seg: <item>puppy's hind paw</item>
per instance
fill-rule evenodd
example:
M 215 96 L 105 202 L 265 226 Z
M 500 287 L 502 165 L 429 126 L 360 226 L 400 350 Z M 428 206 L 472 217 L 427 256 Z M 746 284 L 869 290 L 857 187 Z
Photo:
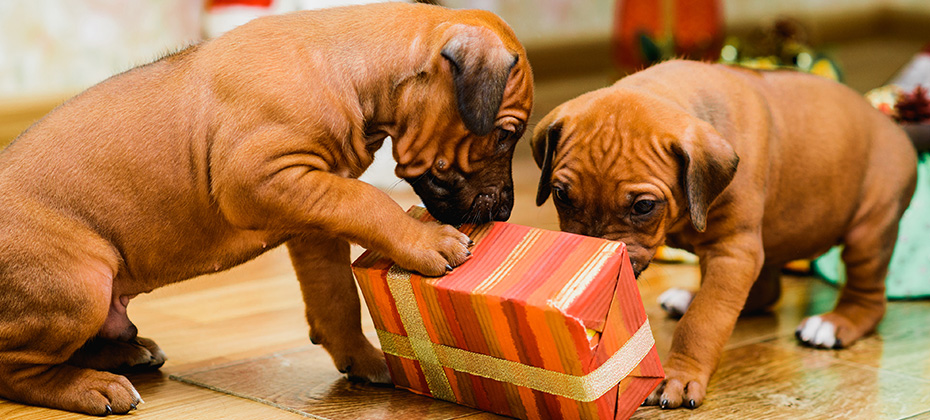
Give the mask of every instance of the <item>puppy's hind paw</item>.
M 687 310 L 693 298 L 694 294 L 693 292 L 683 289 L 677 288 L 670 288 L 661 294 L 657 300 L 660 306 L 673 318 L 680 318 Z

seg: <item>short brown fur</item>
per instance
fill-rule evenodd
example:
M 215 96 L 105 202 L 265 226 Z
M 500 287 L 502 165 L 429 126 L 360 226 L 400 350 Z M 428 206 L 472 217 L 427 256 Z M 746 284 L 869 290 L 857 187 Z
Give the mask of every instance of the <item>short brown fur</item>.
M 852 90 L 824 78 L 787 71 L 762 72 L 687 61 L 669 61 L 625 78 L 612 86 L 582 95 L 555 108 L 537 127 L 533 137 L 534 157 L 544 169 L 537 202 L 541 204 L 554 192 L 562 230 L 625 241 L 636 272 L 646 269 L 658 246 L 667 244 L 691 250 L 700 257 L 702 284 L 676 328 L 666 366 L 667 378 L 645 403 L 670 408 L 699 406 L 705 397 L 705 389 L 741 311 L 772 303 L 780 292 L 778 269 L 789 260 L 813 257 L 842 242 L 849 279 L 834 310 L 820 317 L 835 326 L 836 343 L 847 346 L 874 329 L 885 313 L 884 281 L 900 218 L 910 200 L 916 181 L 916 152 L 903 131 Z M 557 130 L 557 139 L 548 138 Z
M 103 371 L 156 368 L 166 360 L 154 342 L 138 337 L 125 312 L 130 298 L 164 285 L 235 266 L 281 244 L 287 244 L 304 294 L 311 338 L 329 351 L 338 369 L 358 379 L 389 382 L 383 356 L 361 334 L 358 298 L 349 266 L 349 241 L 385 253 L 405 267 L 429 275 L 440 275 L 467 259 L 469 239 L 448 225 L 422 223 L 411 218 L 383 192 L 358 180 L 387 136 L 392 137 L 397 174 L 414 182 L 424 176 L 443 184 L 443 193 L 423 196 L 428 207 L 447 205 L 446 223 L 507 217 L 512 203 L 510 160 L 532 107 L 532 75 L 523 49 L 505 23 L 490 13 L 397 3 L 305 12 L 258 19 L 220 37 L 111 78 L 73 98 L 25 132 L 0 154 L 0 396 L 22 402 L 93 414 L 126 413 L 142 400 L 125 377 Z M 490 86 L 497 96 L 474 103 L 469 99 Z

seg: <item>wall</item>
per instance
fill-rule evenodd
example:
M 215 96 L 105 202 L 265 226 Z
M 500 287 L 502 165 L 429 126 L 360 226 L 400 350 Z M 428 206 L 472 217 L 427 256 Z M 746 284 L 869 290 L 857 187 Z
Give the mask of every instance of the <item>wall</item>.
M 198 39 L 200 34 L 199 3 L 187 0 L 133 1 L 105 0 L 0 0 L 0 68 L 0 98 L 73 93 L 112 75 L 176 50 Z
M 0 6 L 0 98 L 77 92 L 111 75 L 155 59 L 198 40 L 201 34 L 201 2 L 188 0 L 2 0 Z M 587 40 L 602 40 L 609 36 L 615 0 L 445 0 L 443 4 L 458 8 L 481 8 L 497 13 L 509 23 L 528 48 L 558 44 L 564 45 Z M 880 9 L 892 9 L 904 12 L 930 15 L 930 0 L 726 0 L 725 17 L 730 25 L 752 24 L 782 14 L 817 17 L 867 12 Z M 320 0 L 277 0 L 276 7 L 281 10 L 312 7 Z M 361 0 L 337 0 L 356 2 Z
M 202 2 L 195 0 L 0 0 L 0 147 L 62 100 L 111 75 L 150 61 L 201 39 L 203 18 Z M 529 50 L 538 79 L 558 77 L 564 72 L 602 71 L 610 65 L 607 42 L 611 29 L 615 0 L 443 0 L 444 4 L 457 8 L 481 8 L 497 13 L 509 22 Z M 930 0 L 725 0 L 725 20 L 732 27 L 749 27 L 778 15 L 787 14 L 801 17 L 813 22 L 831 21 L 833 30 L 862 37 L 858 32 L 869 26 L 867 33 L 870 37 L 888 28 L 888 20 L 870 18 L 892 10 L 898 26 L 912 29 L 910 39 L 930 40 Z M 341 3 L 373 0 L 276 0 L 277 11 Z M 859 20 L 849 20 L 848 15 L 859 15 Z
M 445 0 L 446 5 L 458 8 L 478 8 L 492 11 L 503 17 L 513 28 L 522 41 L 529 46 L 552 43 L 561 43 L 594 38 L 607 38 L 610 33 L 615 4 L 614 0 Z M 909 13 L 917 13 L 930 16 L 930 1 L 925 0 L 724 0 L 724 19 L 729 25 L 742 26 L 753 24 L 781 15 L 789 15 L 803 17 L 826 17 L 874 12 L 888 9 Z

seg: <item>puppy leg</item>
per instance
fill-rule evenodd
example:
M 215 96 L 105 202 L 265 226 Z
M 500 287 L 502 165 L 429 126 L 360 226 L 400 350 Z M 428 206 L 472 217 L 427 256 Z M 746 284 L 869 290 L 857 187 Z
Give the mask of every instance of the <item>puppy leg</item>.
M 0 261 L 0 267 L 6 267 L 0 278 L 0 377 L 0 396 L 25 403 L 97 415 L 128 412 L 141 402 L 139 394 L 125 377 L 65 364 L 72 354 L 98 332 L 106 317 L 110 301 L 111 274 L 107 272 L 108 263 L 97 266 L 87 263 L 81 266 L 61 267 L 59 272 L 45 257 L 36 260 Z
M 768 310 L 781 296 L 781 267 L 764 267 L 759 277 L 753 285 L 741 313 L 747 315 L 760 313 Z M 686 312 L 692 301 L 695 293 L 689 290 L 677 288 L 670 288 L 661 294 L 657 300 L 661 307 L 673 318 L 679 318 Z
M 237 228 L 255 230 L 282 230 L 292 232 L 323 232 L 384 253 L 403 267 L 430 276 L 441 276 L 468 259 L 470 239 L 452 226 L 421 222 L 407 215 L 399 205 L 385 193 L 366 183 L 329 172 L 324 160 L 313 151 L 299 152 L 314 141 L 308 141 L 305 133 L 294 132 L 286 128 L 278 127 L 260 131 L 236 143 L 235 149 L 222 153 L 218 152 L 212 169 L 216 201 L 224 216 Z
M 755 314 L 767 311 L 773 305 L 780 299 L 782 290 L 781 285 L 781 267 L 775 266 L 763 267 L 758 279 L 754 282 L 741 314 Z
M 125 376 L 61 364 L 52 365 L 20 364 L 1 364 L 0 372 L 0 395 L 9 399 L 29 404 L 61 409 L 94 415 L 123 414 L 135 409 L 142 401 L 138 392 Z
M 361 311 L 360 302 L 350 264 L 350 247 L 348 242 L 320 234 L 292 239 L 287 244 L 300 285 L 306 306 L 306 315 L 310 330 L 310 338 L 313 343 L 322 345 L 330 354 L 338 370 L 351 378 L 376 383 L 391 383 L 384 356 L 364 337 L 361 327 Z
M 107 316 L 96 337 L 88 341 L 70 357 L 68 364 L 76 366 L 119 373 L 139 372 L 155 370 L 161 367 L 166 359 L 164 352 L 152 340 L 137 336 L 138 330 L 134 324 L 128 319 L 127 307 L 131 297 L 125 296 L 112 298 Z
M 885 291 L 885 278 L 896 238 L 899 218 L 894 218 L 894 212 L 889 211 L 854 227 L 847 235 L 842 256 L 846 268 L 847 282 L 843 288 L 835 308 L 831 312 L 807 318 L 801 323 L 796 331 L 796 336 L 803 344 L 819 348 L 844 348 L 875 329 L 885 313 L 886 304 Z
M 158 370 L 167 359 L 164 353 L 155 342 L 150 339 L 136 336 L 127 341 L 109 339 L 97 336 L 86 343 L 72 355 L 67 364 L 75 366 L 118 373 L 134 373 Z
M 743 234 L 719 241 L 710 249 L 701 250 L 702 285 L 676 327 L 668 359 L 664 364 L 666 378 L 646 400 L 643 405 L 658 405 L 664 408 L 676 408 L 681 406 L 696 408 L 702 404 L 710 377 L 715 370 L 724 346 L 728 340 L 744 305 L 754 282 L 761 270 L 763 255 L 760 234 Z

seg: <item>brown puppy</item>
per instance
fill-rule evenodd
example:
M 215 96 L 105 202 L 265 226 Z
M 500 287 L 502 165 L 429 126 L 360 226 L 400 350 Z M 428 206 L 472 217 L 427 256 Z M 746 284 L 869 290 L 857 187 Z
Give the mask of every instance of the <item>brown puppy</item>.
M 286 242 L 305 297 L 311 339 L 327 348 L 338 369 L 355 378 L 389 382 L 383 356 L 361 335 L 359 302 L 349 264 L 350 241 L 388 254 L 406 268 L 438 276 L 467 259 L 469 239 L 450 226 L 417 222 L 380 190 L 357 180 L 387 136 L 392 138 L 397 175 L 409 179 L 434 215 L 447 223 L 507 219 L 512 205 L 511 157 L 532 107 L 532 75 L 523 49 L 508 26 L 489 12 L 449 10 L 427 5 L 383 4 L 261 18 L 220 37 L 109 79 L 68 101 L 20 136 L 0 156 L 0 396 L 22 402 L 95 414 L 126 413 L 142 400 L 125 377 L 99 371 L 160 366 L 165 357 L 152 341 L 140 338 L 125 312 L 129 298 L 164 285 L 234 266 Z
M 779 298 L 779 267 L 791 260 L 818 255 L 837 243 L 846 243 L 843 255 L 849 279 L 833 312 L 806 319 L 799 331 L 800 340 L 813 346 L 847 346 L 874 329 L 884 313 L 884 279 L 900 221 L 916 183 L 916 154 L 904 132 L 851 89 L 819 77 L 787 71 L 762 72 L 687 61 L 670 61 L 626 77 L 610 87 L 587 93 L 556 108 L 539 123 L 533 137 L 534 155 L 543 172 L 536 201 L 540 206 L 552 192 L 563 230 L 627 242 L 635 272 L 644 271 L 658 247 L 664 243 L 694 251 L 700 258 L 702 284 L 677 326 L 665 368 L 668 378 L 645 402 L 667 408 L 700 406 L 707 384 L 741 311 L 764 307 Z

